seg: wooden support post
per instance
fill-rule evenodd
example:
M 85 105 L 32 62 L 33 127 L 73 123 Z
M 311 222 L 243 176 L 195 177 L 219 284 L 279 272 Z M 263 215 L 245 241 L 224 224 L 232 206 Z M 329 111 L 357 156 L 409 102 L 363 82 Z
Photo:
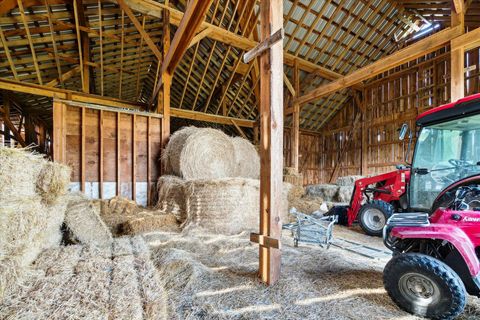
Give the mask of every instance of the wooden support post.
M 465 56 L 465 52 L 463 47 L 459 47 L 451 52 L 451 101 L 453 102 L 459 99 L 464 97 L 465 87 L 465 75 L 464 70 L 465 60 L 464 62 Z
M 452 51 L 451 52 L 451 101 L 453 102 L 459 99 L 464 97 L 465 87 L 465 75 L 464 71 L 465 61 L 465 49 L 463 46 L 455 48 L 453 42 L 451 44 Z M 463 0 L 452 0 L 451 21 L 451 26 L 458 26 L 462 28 L 463 32 L 465 31 L 465 16 L 464 12 L 465 6 Z
M 104 190 L 103 186 L 104 182 L 104 143 L 103 139 L 104 135 L 104 114 L 103 110 L 99 110 L 99 199 L 103 199 Z
M 260 75 L 261 79 L 260 92 L 260 124 L 261 136 L 260 151 L 261 163 L 260 186 L 260 236 L 280 243 L 281 229 L 280 211 L 282 210 L 283 166 L 283 46 L 282 42 L 277 42 L 260 57 Z M 267 40 L 270 36 L 283 27 L 283 0 L 264 0 L 260 2 L 261 41 Z M 280 276 L 281 256 L 281 250 L 272 246 L 266 246 L 264 242 L 259 248 L 259 274 L 262 281 L 269 285 L 276 283 Z
M 85 107 L 81 107 L 81 163 L 80 167 L 81 181 L 81 191 L 85 193 L 86 175 L 86 154 L 85 150 L 86 146 L 86 127 L 85 129 L 86 121 L 86 112 Z
M 65 154 L 66 146 L 65 137 L 66 139 L 65 125 L 64 127 L 66 111 L 65 110 L 66 106 L 61 102 L 55 99 L 53 101 L 53 161 L 58 162 L 64 163 L 66 160 Z
M 151 180 L 151 171 L 152 167 L 151 158 L 151 118 L 149 115 L 147 118 L 147 206 L 153 205 L 152 204 L 152 199 Z
M 117 196 L 121 196 L 121 154 L 120 156 L 121 148 L 121 139 L 120 135 L 121 131 L 120 127 L 121 123 L 121 114 L 118 112 L 116 115 L 116 171 L 117 169 L 116 176 L 116 186 L 117 184 L 116 193 Z
M 170 92 L 171 88 L 172 76 L 168 70 L 165 70 L 161 76 L 162 87 L 159 92 L 157 104 L 158 104 L 157 111 L 163 115 L 161 129 L 161 141 L 162 151 L 166 146 L 170 136 L 170 120 L 171 116 L 170 103 Z M 164 57 L 167 55 L 170 48 L 170 22 L 169 24 L 170 15 L 168 10 L 163 10 L 163 53 Z M 164 163 L 162 163 L 161 168 L 161 174 L 165 173 L 164 172 Z M 162 71 L 164 70 L 162 67 Z
M 136 141 L 135 143 L 136 137 L 136 116 L 134 113 L 132 116 L 132 200 L 135 201 L 136 199 L 136 178 L 137 160 Z
M 291 166 L 295 169 L 298 174 L 299 171 L 299 147 L 300 141 L 299 143 L 300 137 L 300 106 L 298 103 L 294 103 L 293 107 L 294 111 L 293 114 L 293 118 L 291 132 Z M 294 89 L 296 96 L 293 98 L 295 99 L 299 96 L 300 92 L 300 86 L 299 71 L 298 62 L 296 59 L 294 62 Z

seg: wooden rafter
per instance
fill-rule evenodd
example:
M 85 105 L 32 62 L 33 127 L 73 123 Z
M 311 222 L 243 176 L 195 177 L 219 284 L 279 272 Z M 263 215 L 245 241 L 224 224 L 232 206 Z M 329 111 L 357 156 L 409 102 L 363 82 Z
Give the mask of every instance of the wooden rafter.
M 162 55 L 160 51 L 144 28 L 140 23 L 132 11 L 127 3 L 123 0 L 118 0 L 116 1 L 122 9 L 127 15 L 135 26 L 137 30 L 142 36 L 149 48 L 150 48 L 157 58 L 159 62 L 160 61 L 162 60 Z
M 201 29 L 210 28 L 211 32 L 209 33 L 208 37 L 212 39 L 235 47 L 247 51 L 255 47 L 258 43 L 258 42 L 247 37 L 239 35 L 233 32 L 228 31 L 223 28 L 207 22 L 202 22 L 200 27 Z M 161 9 L 165 9 L 169 10 L 171 17 L 171 23 L 174 25 L 179 26 L 184 14 L 182 12 L 164 4 L 156 2 L 152 0 L 123 0 L 133 9 L 139 12 L 161 18 Z M 334 80 L 342 77 L 342 75 L 304 59 L 298 59 L 300 69 L 307 72 L 317 72 L 323 77 L 330 80 Z M 292 67 L 297 56 L 284 51 L 284 63 Z M 110 2 L 117 3 L 117 0 L 109 0 Z
M 175 68 L 182 58 L 188 48 L 190 43 L 204 19 L 205 15 L 211 4 L 212 0 L 207 0 L 203 1 L 190 1 L 188 4 L 184 15 L 183 15 L 169 49 L 162 62 L 161 74 L 167 73 L 172 75 Z M 156 98 L 162 84 L 160 81 L 154 91 L 150 103 L 152 104 Z M 167 5 L 166 8 L 170 8 Z
M 337 80 L 313 90 L 298 98 L 296 102 L 301 105 L 315 100 L 338 91 L 344 88 L 350 87 L 361 82 L 391 69 L 428 53 L 434 51 L 463 33 L 460 27 L 453 27 L 441 31 L 427 38 L 396 52 L 371 64 Z

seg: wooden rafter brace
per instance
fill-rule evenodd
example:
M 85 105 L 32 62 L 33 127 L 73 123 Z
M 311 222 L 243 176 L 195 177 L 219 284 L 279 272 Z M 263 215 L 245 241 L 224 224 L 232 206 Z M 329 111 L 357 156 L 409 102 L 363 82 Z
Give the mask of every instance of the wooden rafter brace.
M 262 42 L 268 44 L 265 49 L 261 50 L 261 46 L 248 53 L 247 57 L 255 57 L 260 54 L 260 99 L 259 104 L 261 140 L 260 145 L 261 172 L 260 177 L 260 233 L 251 235 L 251 240 L 260 244 L 259 251 L 259 276 L 264 283 L 271 285 L 277 282 L 280 276 L 281 256 L 280 246 L 281 228 L 280 211 L 282 210 L 281 203 L 283 183 L 283 70 L 283 43 L 279 41 L 275 42 L 269 41 L 274 33 L 283 28 L 283 0 L 262 0 L 260 4 L 260 34 Z
M 180 22 L 177 30 L 171 43 L 168 51 L 165 55 L 163 60 L 160 74 L 162 75 L 166 74 L 173 75 L 175 69 L 178 64 L 189 47 L 190 43 L 196 34 L 198 29 L 203 22 L 206 14 L 213 0 L 206 0 L 204 1 L 190 1 Z M 153 105 L 158 96 L 160 90 L 163 84 L 163 81 L 158 81 L 151 98 L 149 104 Z

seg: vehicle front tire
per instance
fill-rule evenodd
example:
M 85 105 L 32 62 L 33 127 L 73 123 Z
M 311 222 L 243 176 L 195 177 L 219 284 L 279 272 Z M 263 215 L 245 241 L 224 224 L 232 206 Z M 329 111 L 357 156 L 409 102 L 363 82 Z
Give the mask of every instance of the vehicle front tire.
M 374 236 L 382 236 L 383 232 L 383 228 L 390 217 L 394 212 L 394 209 L 392 205 L 386 202 L 379 200 L 374 200 L 370 202 L 363 205 L 360 210 L 358 216 L 359 223 L 362 229 L 367 235 Z
M 396 304 L 404 310 L 415 315 L 435 319 L 452 319 L 462 313 L 464 309 L 466 301 L 466 289 L 460 277 L 447 265 L 441 261 L 427 255 L 415 253 L 402 253 L 392 258 L 385 267 L 383 275 L 384 286 L 389 295 Z

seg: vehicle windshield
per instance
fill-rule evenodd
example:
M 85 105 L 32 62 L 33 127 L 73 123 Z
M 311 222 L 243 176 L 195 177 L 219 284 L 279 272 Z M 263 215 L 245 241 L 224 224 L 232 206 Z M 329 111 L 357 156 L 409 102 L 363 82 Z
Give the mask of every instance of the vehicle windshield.
M 421 131 L 417 143 L 414 157 L 410 192 L 410 204 L 412 208 L 423 210 L 429 210 L 439 193 L 445 188 L 451 184 L 463 178 L 480 173 L 480 121 L 480 114 L 424 127 Z

